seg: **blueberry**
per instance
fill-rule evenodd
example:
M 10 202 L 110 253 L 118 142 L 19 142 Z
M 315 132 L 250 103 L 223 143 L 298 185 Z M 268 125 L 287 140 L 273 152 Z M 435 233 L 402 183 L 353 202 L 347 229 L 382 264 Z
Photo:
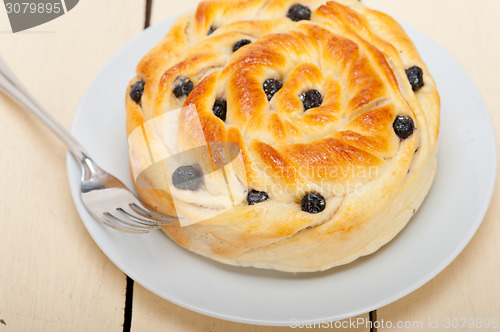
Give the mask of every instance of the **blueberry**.
M 172 182 L 175 187 L 182 190 L 189 190 L 193 191 L 199 188 L 202 179 L 202 175 L 197 169 L 192 166 L 182 166 L 177 168 L 174 172 L 172 176 Z
M 254 205 L 258 203 L 264 202 L 264 201 L 268 200 L 269 197 L 267 193 L 262 191 L 251 190 L 248 194 L 247 199 L 248 204 L 250 205 Z
M 213 111 L 214 115 L 215 115 L 223 121 L 227 120 L 226 119 L 227 108 L 227 104 L 226 100 L 221 99 L 217 99 L 214 104 L 213 107 Z
M 404 140 L 412 135 L 414 130 L 415 129 L 413 120 L 410 117 L 406 116 L 398 115 L 393 123 L 393 128 L 397 136 L 402 140 Z
M 320 92 L 316 90 L 311 90 L 304 92 L 300 97 L 303 103 L 304 109 L 304 111 L 307 111 L 308 109 L 320 107 L 323 102 L 323 100 L 322 96 Z
M 298 4 L 296 4 L 291 7 L 288 12 L 287 17 L 289 18 L 293 21 L 310 20 L 311 18 L 311 11 L 308 7 Z
M 217 28 L 212 26 L 208 32 L 207 35 L 211 35 Z
M 238 41 L 233 47 L 233 52 L 235 52 L 240 49 L 240 48 L 249 44 L 251 44 L 251 41 L 247 39 L 245 39 Z
M 406 70 L 406 74 L 414 92 L 418 90 L 424 86 L 423 73 L 422 69 L 417 66 L 414 66 Z
M 273 97 L 283 86 L 283 84 L 279 81 L 275 79 L 267 79 L 263 84 L 263 89 L 266 94 L 269 101 L 273 98 Z
M 309 193 L 308 193 L 302 198 L 301 203 L 301 210 L 310 213 L 317 213 L 321 212 L 325 209 L 326 203 L 324 197 L 318 193 L 313 192 Z
M 182 97 L 183 96 L 188 96 L 194 88 L 194 83 L 193 85 L 192 81 L 185 77 L 180 77 L 177 79 L 177 83 L 173 91 L 174 95 L 178 98 Z
M 141 80 L 142 81 L 137 81 L 137 82 L 131 85 L 129 94 L 132 100 L 137 103 L 140 103 L 144 89 L 145 85 L 145 82 Z

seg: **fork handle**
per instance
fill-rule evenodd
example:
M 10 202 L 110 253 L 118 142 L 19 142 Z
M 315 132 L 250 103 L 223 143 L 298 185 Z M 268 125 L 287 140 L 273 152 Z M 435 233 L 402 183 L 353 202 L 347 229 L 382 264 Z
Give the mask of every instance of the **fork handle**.
M 88 158 L 88 154 L 78 141 L 52 117 L 37 101 L 26 89 L 19 81 L 16 76 L 12 73 L 1 57 L 0 58 L 0 89 L 4 91 L 10 97 L 36 116 L 56 134 L 66 145 L 68 149 L 77 160 L 81 162 Z

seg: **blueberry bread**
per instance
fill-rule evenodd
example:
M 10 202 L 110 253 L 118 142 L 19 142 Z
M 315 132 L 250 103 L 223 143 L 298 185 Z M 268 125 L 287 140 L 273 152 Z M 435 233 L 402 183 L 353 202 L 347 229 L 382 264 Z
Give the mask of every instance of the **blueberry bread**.
M 135 186 L 142 199 L 153 208 L 163 213 L 194 218 L 211 217 L 184 227 L 179 224 L 164 227 L 163 231 L 174 241 L 188 250 L 227 264 L 296 272 L 325 270 L 374 252 L 397 235 L 419 208 L 430 188 L 435 174 L 440 102 L 434 81 L 412 42 L 401 27 L 389 16 L 367 8 L 356 0 L 211 0 L 201 2 L 196 10 L 179 18 L 160 43 L 147 54 L 137 66 L 137 75 L 129 85 L 126 100 L 131 169 L 145 169 L 154 154 L 161 155 L 164 148 L 159 132 L 171 134 L 181 151 L 186 151 L 219 142 L 226 142 L 239 148 L 238 157 L 242 166 L 233 172 L 242 185 L 234 193 L 240 200 L 229 209 L 225 209 L 217 193 L 224 184 L 224 177 L 209 177 L 209 166 L 202 153 L 192 153 L 159 172 L 146 174 Z M 159 122 L 152 128 L 149 121 L 182 108 L 187 110 L 173 120 Z M 139 130 L 150 138 L 144 143 L 130 134 Z

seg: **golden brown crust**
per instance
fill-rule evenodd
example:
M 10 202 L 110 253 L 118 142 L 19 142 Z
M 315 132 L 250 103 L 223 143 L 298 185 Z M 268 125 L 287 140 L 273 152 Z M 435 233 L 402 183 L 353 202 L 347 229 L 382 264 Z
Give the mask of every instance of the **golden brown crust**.
M 163 228 L 169 237 L 187 249 L 226 263 L 291 271 L 315 271 L 346 263 L 374 251 L 394 237 L 405 225 L 422 202 L 429 189 L 435 173 L 435 158 L 439 125 L 439 97 L 432 78 L 411 41 L 401 27 L 390 17 L 365 7 L 356 0 L 327 1 L 323 0 L 215 0 L 201 2 L 196 11 L 179 18 L 164 38 L 137 66 L 137 77 L 130 82 L 145 81 L 145 89 L 140 103 L 133 102 L 127 90 L 127 134 L 140 128 L 148 138 L 148 148 L 129 137 L 131 167 L 145 168 L 151 155 L 164 155 L 165 148 L 152 132 L 157 130 L 175 133 L 180 150 L 195 149 L 207 142 L 228 142 L 236 144 L 241 150 L 242 169 L 234 171 L 239 175 L 245 174 L 247 188 L 267 192 L 270 200 L 254 205 L 241 203 L 202 222 L 183 227 L 177 224 Z M 215 194 L 219 181 L 215 175 L 205 180 L 204 187 L 174 201 L 175 190 L 164 186 L 171 174 L 165 171 L 166 180 L 152 175 L 145 180 L 152 189 L 136 184 L 140 196 L 156 210 L 169 214 L 181 213 L 195 218 L 221 208 Z M 326 208 L 322 213 L 312 214 L 301 210 L 300 201 L 305 192 L 319 192 L 326 200 Z M 416 129 L 412 136 L 402 141 L 395 135 L 392 125 L 397 114 L 413 118 Z M 166 123 L 159 129 L 150 128 L 148 122 L 183 106 L 193 107 L 181 115 L 176 126 Z M 413 93 L 404 70 L 414 65 L 419 66 L 424 72 L 424 87 Z M 310 89 L 317 89 L 323 96 L 322 106 L 304 111 L 300 95 Z M 294 22 L 286 17 L 290 7 L 298 2 L 312 9 L 311 20 Z M 187 77 L 194 83 L 194 90 L 186 97 L 176 97 L 173 90 L 180 77 Z M 261 85 L 268 78 L 278 79 L 285 84 L 269 102 Z M 217 98 L 227 100 L 227 114 L 225 122 L 213 114 L 212 108 Z M 214 168 L 213 162 L 194 155 L 189 159 L 198 163 L 204 172 Z M 253 42 L 233 53 L 233 44 L 246 38 Z M 217 28 L 212 34 L 206 35 L 212 27 Z

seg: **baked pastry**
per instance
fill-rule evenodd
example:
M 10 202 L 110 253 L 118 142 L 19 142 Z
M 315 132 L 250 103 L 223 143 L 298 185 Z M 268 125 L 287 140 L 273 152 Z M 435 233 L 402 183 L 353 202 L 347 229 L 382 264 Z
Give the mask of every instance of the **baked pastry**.
M 126 99 L 131 169 L 137 191 L 145 202 L 162 213 L 182 216 L 193 223 L 184 227 L 178 223 L 162 228 L 171 239 L 186 249 L 227 264 L 295 272 L 325 270 L 374 252 L 397 235 L 419 208 L 430 188 L 435 174 L 440 102 L 434 81 L 412 42 L 401 27 L 389 16 L 367 8 L 356 0 L 214 0 L 201 2 L 196 10 L 179 18 L 160 43 L 143 58 L 137 67 L 137 75 L 130 83 Z M 226 161 L 214 168 L 217 153 Z M 224 194 L 224 188 L 229 188 L 229 195 Z

